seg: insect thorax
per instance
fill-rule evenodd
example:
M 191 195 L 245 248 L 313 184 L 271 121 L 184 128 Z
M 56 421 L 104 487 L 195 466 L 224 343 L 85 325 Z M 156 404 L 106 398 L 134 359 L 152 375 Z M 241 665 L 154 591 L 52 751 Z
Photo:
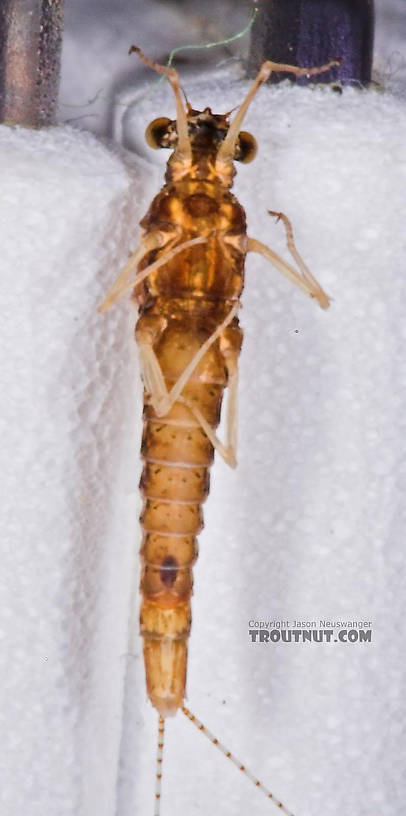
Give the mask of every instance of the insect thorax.
M 167 184 L 154 199 L 147 213 L 141 222 L 141 226 L 148 232 L 159 229 L 176 235 L 176 244 L 201 236 L 207 236 L 207 242 L 190 248 L 170 261 L 156 275 L 151 273 L 144 291 L 151 296 L 184 297 L 203 297 L 217 301 L 233 300 L 240 297 L 243 285 L 244 254 L 226 242 L 230 236 L 244 238 L 246 230 L 245 211 L 234 196 L 226 189 L 210 181 L 185 180 L 176 184 Z M 141 266 L 147 265 L 166 250 L 158 250 L 146 257 Z

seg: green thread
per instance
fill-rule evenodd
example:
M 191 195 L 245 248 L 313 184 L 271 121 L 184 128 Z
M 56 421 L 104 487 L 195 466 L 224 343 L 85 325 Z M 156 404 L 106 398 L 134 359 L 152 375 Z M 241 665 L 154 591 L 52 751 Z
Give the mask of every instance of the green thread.
M 244 36 L 251 28 L 258 12 L 258 8 L 254 7 L 249 21 L 243 30 L 228 38 L 218 41 L 202 44 L 191 44 L 182 46 L 172 49 L 165 67 L 171 67 L 175 55 L 180 52 L 186 50 L 207 49 L 228 44 Z M 159 81 L 165 78 L 161 77 Z
M 166 65 L 166 67 L 171 67 L 175 55 L 182 51 L 191 50 L 203 50 L 213 48 L 222 45 L 228 44 L 244 36 L 251 28 L 258 12 L 258 7 L 255 6 L 252 11 L 249 21 L 243 30 L 232 36 L 222 40 L 203 44 L 189 44 L 177 47 L 170 52 Z M 146 88 L 144 93 L 141 98 L 149 97 L 151 91 L 159 85 L 165 80 L 165 76 L 161 76 L 160 78 L 149 84 Z M 141 99 L 139 98 L 135 104 Z

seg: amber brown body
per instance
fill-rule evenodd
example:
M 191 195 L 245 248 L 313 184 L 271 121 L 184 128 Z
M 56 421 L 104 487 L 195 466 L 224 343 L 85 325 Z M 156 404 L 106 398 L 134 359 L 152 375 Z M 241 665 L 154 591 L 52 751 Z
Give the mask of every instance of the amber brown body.
M 300 257 L 295 247 L 290 223 L 283 213 L 288 246 L 299 268 L 299 273 L 269 248 L 246 235 L 245 211 L 230 191 L 235 173 L 234 160 L 251 161 L 257 148 L 254 138 L 238 128 L 253 95 L 272 70 L 274 63 L 265 63 L 231 124 L 227 115 L 214 115 L 208 107 L 203 111 L 183 110 L 177 74 L 142 57 L 143 61 L 167 75 L 173 86 L 177 105 L 177 122 L 161 118 L 151 123 L 146 134 L 151 146 L 175 148 L 167 164 L 166 183 L 141 221 L 143 254 L 138 267 L 134 296 L 141 310 L 135 333 L 139 344 L 145 389 L 144 429 L 142 455 L 145 461 L 141 482 L 145 503 L 141 519 L 143 529 L 141 590 L 142 594 L 141 618 L 148 696 L 162 717 L 176 713 L 185 696 L 187 645 L 191 622 L 192 568 L 197 556 L 197 536 L 203 524 L 201 507 L 209 491 L 209 468 L 213 459 L 213 443 L 228 463 L 235 466 L 238 360 L 242 337 L 236 314 L 244 282 L 244 263 L 247 250 L 260 252 L 325 309 L 330 301 Z M 226 446 L 214 434 L 219 422 L 224 388 L 230 383 Z M 112 298 L 121 295 L 132 260 L 123 272 Z
M 140 486 L 145 499 L 141 522 L 143 529 L 141 590 L 142 594 L 141 620 L 148 691 L 151 701 L 164 716 L 176 712 L 185 696 L 187 645 L 191 622 L 192 568 L 197 556 L 197 536 L 203 526 L 202 505 L 209 493 L 209 469 L 213 459 L 213 447 L 203 430 L 185 405 L 176 402 L 165 417 L 158 417 L 147 400 L 144 410 L 144 429 L 142 452 L 145 463 Z M 202 235 L 209 237 L 207 243 L 186 250 L 149 277 L 137 295 L 141 311 L 136 331 L 149 329 L 157 335 L 153 346 L 169 391 L 203 343 L 223 320 L 243 290 L 244 254 L 224 241 L 224 236 L 245 236 L 245 212 L 233 195 L 219 181 L 205 180 L 210 174 L 208 151 L 195 150 L 193 160 L 198 169 L 188 178 L 176 183 L 169 181 L 155 198 L 141 224 L 144 230 L 177 230 L 177 243 Z M 224 351 L 229 346 L 240 349 L 242 333 L 235 318 L 233 322 L 209 349 L 194 371 L 182 393 L 196 405 L 214 429 L 219 423 L 223 393 L 227 380 Z M 155 261 L 162 249 L 150 253 L 140 265 L 141 269 Z

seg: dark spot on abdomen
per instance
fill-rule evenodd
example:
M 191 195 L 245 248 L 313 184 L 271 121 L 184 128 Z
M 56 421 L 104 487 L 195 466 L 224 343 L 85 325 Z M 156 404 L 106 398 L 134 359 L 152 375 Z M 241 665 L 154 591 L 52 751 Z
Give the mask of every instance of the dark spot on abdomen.
M 173 556 L 167 556 L 163 561 L 161 565 L 160 574 L 161 580 L 164 585 L 169 588 L 172 587 L 176 579 L 178 571 L 178 564 L 176 560 Z

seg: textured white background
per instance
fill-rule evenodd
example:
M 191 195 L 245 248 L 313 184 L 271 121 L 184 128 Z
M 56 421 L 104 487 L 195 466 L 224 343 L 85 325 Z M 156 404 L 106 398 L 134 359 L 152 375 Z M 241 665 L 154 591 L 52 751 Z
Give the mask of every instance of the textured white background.
M 313 92 L 288 88 L 262 89 L 245 122 L 261 144 L 256 163 L 240 169 L 236 192 L 247 209 L 249 232 L 284 253 L 283 231 L 266 214 L 267 208 L 282 209 L 292 218 L 300 251 L 335 300 L 329 313 L 322 313 L 259 258 L 249 260 L 241 321 L 246 333 L 241 362 L 240 468 L 232 473 L 218 460 L 214 467 L 196 576 L 188 685 L 189 706 L 300 816 L 400 814 L 404 803 L 404 556 L 404 309 L 405 103 L 402 98 L 403 63 L 398 55 L 406 22 L 401 2 L 378 4 L 377 65 L 392 78 L 384 94 Z M 102 319 L 94 308 L 137 239 L 136 223 L 162 179 L 156 166 L 114 155 L 87 134 L 62 129 L 49 134 L 2 130 L 3 309 L 2 375 L 3 473 L 1 711 L 1 811 L 4 816 L 125 816 L 152 813 L 156 718 L 145 698 L 137 619 L 139 385 L 128 309 L 124 304 Z M 137 91 L 144 69 L 125 57 L 131 40 L 162 56 L 174 45 L 234 32 L 234 21 L 224 18 L 206 38 L 199 17 L 160 4 L 72 4 L 68 8 L 61 116 L 105 136 L 112 132 L 113 99 L 122 111 L 125 143 L 135 145 L 151 117 L 172 113 L 172 101 L 164 85 L 127 112 L 131 82 Z M 271 806 L 180 716 L 168 723 L 162 813 L 272 813 Z M 372 645 L 249 645 L 247 620 L 280 618 L 373 618 Z M 184 82 L 193 104 L 228 110 L 240 100 L 243 88 L 232 66 L 223 75 Z

